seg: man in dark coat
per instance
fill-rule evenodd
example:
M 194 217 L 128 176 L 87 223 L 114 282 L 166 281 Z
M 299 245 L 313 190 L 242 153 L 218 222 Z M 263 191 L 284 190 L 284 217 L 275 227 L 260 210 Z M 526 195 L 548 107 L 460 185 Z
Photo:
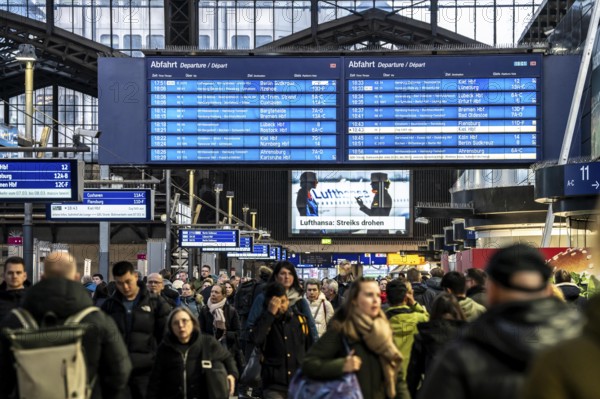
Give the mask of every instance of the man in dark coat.
M 0 321 L 14 308 L 19 305 L 25 292 L 25 288 L 24 284 L 27 279 L 27 275 L 23 258 L 14 256 L 16 257 L 9 257 L 5 262 L 3 276 L 4 280 L 0 286 Z
M 114 319 L 121 334 L 126 342 L 133 366 L 133 370 L 129 382 L 130 393 L 133 399 L 145 399 L 150 374 L 153 366 L 156 350 L 164 334 L 166 321 L 170 311 L 170 307 L 162 297 L 150 294 L 144 285 L 138 281 L 134 274 L 134 267 L 130 262 L 122 261 L 116 263 L 113 267 L 113 276 L 116 282 L 117 292 L 103 303 L 102 309 Z
M 420 392 L 419 399 L 447 399 L 470 398 L 500 399 L 517 398 L 523 384 L 524 374 L 535 354 L 563 340 L 577 336 L 581 329 L 581 320 L 576 311 L 553 296 L 549 281 L 552 271 L 537 249 L 521 244 L 517 244 L 497 251 L 491 258 L 487 267 L 488 279 L 488 296 L 489 310 L 468 326 L 462 336 L 443 351 L 434 363 Z
M 422 276 L 419 270 L 412 268 L 407 271 L 407 279 L 411 284 L 413 291 L 414 299 L 421 305 L 429 312 L 431 312 L 431 307 L 435 298 L 437 295 L 433 290 L 429 290 L 427 286 L 422 281 Z
M 125 397 L 128 378 L 131 371 L 131 363 L 124 343 L 113 320 L 104 313 L 97 311 L 89 314 L 82 319 L 81 324 L 86 324 L 90 326 L 83 337 L 82 342 L 88 374 L 97 378 L 91 395 L 93 399 L 105 398 L 109 399 Z M 39 325 L 43 320 L 53 314 L 59 324 L 69 317 L 93 305 L 92 301 L 80 282 L 75 260 L 71 255 L 65 252 L 53 252 L 46 257 L 44 264 L 44 273 L 40 282 L 29 288 L 24 298 L 22 307 L 29 312 Z M 0 398 L 12 398 L 17 386 L 17 378 L 14 366 L 14 359 L 7 340 L 2 335 L 0 342 Z M 0 328 L 18 328 L 22 327 L 16 316 L 11 314 L 0 323 Z
M 263 399 L 286 399 L 289 384 L 294 373 L 300 366 L 308 349 L 312 342 L 308 320 L 302 315 L 289 306 L 289 302 L 284 286 L 279 283 L 271 282 L 265 288 L 265 309 L 257 321 L 251 332 L 251 337 L 254 344 L 263 349 L 262 375 Z

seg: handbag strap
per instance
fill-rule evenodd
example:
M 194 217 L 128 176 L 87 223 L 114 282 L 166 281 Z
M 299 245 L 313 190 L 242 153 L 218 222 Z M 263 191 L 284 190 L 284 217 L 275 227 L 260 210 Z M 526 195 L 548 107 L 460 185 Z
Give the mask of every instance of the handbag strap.
M 342 334 L 342 339 L 343 345 L 347 356 L 351 351 L 351 349 L 348 341 L 345 335 Z

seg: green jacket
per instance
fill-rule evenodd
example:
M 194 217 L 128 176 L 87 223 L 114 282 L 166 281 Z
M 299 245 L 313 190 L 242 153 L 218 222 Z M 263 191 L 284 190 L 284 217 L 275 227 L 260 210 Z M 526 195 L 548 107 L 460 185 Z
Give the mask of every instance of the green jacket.
M 414 336 L 418 333 L 417 324 L 429 321 L 429 314 L 418 302 L 412 306 L 404 305 L 390 307 L 385 312 L 390 322 L 393 333 L 393 337 L 395 345 L 401 353 L 403 357 L 402 369 L 404 378 L 406 378 L 408 366 L 410 362 L 410 356 L 414 340 Z
M 486 308 L 469 297 L 463 298 L 457 298 L 458 301 L 461 308 L 465 314 L 467 322 L 470 322 L 478 318 L 482 314 L 486 312 Z
M 347 353 L 343 342 L 341 333 L 332 328 L 328 328 L 324 335 L 312 346 L 306 355 L 302 365 L 302 371 L 308 378 L 319 379 L 334 379 L 343 376 L 343 367 Z M 384 379 L 382 369 L 378 355 L 369 350 L 362 341 L 353 342 L 349 341 L 350 349 L 355 351 L 355 355 L 361 358 L 362 362 L 360 370 L 356 373 L 364 399 L 391 399 L 386 397 Z M 396 399 L 410 399 L 408 391 L 400 373 L 396 384 L 397 394 Z

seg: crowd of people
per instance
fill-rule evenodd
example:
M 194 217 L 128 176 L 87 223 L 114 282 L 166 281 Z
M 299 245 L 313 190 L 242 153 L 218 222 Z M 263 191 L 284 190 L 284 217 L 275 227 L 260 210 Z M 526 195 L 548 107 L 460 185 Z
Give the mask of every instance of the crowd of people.
M 299 373 L 311 380 L 335 380 L 349 373 L 355 374 L 364 399 L 515 398 L 595 399 L 598 386 L 593 377 L 599 369 L 593 359 L 580 368 L 581 361 L 600 351 L 600 298 L 586 300 L 565 270 L 552 270 L 535 248 L 518 244 L 497 251 L 484 270 L 471 268 L 465 273 L 434 268 L 425 274 L 414 268 L 393 278 L 370 279 L 354 275 L 350 262 L 342 261 L 334 278 L 300 280 L 293 263 L 283 261 L 260 267 L 254 280 L 222 272 L 216 275 L 208 264 L 201 267 L 197 278 L 167 270 L 142 276 L 129 261 L 119 261 L 112 266 L 112 282 L 106 282 L 101 274 L 79 278 L 76 260 L 66 252 L 53 252 L 45 259 L 42 280 L 33 286 L 27 280 L 23 258 L 13 257 L 6 259 L 0 291 L 0 399 L 17 397 L 21 386 L 9 332 L 23 327 L 16 308 L 27 310 L 41 327 L 59 325 L 92 305 L 102 310 L 86 314 L 80 322 L 87 326 L 82 340 L 91 398 L 191 398 L 224 399 L 234 394 L 241 398 L 287 399 L 293 375 Z M 260 384 L 241 378 L 257 350 L 260 358 Z

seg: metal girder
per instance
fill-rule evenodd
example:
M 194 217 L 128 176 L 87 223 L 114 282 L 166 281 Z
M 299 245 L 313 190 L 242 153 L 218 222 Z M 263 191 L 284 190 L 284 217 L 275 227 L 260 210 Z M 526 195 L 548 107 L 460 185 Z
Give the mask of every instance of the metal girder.
M 53 83 L 94 96 L 98 96 L 97 79 L 97 61 L 99 57 L 126 57 L 127 55 L 96 42 L 59 28 L 48 29 L 46 23 L 38 21 L 5 11 L 0 10 L 0 98 L 7 98 L 24 93 L 24 66 L 13 58 L 20 44 L 30 44 L 35 47 L 38 58 L 36 65 L 34 88 L 41 88 Z
M 373 8 L 360 13 L 355 13 L 336 20 L 318 25 L 316 41 L 314 31 L 309 28 L 271 43 L 265 47 L 273 48 L 293 46 L 298 46 L 332 48 L 347 48 L 351 46 L 363 44 L 368 46 L 388 44 L 399 46 L 430 45 L 475 44 L 482 45 L 479 42 L 442 28 L 437 28 L 434 36 L 432 32 L 432 28 L 430 24 L 378 9 Z

